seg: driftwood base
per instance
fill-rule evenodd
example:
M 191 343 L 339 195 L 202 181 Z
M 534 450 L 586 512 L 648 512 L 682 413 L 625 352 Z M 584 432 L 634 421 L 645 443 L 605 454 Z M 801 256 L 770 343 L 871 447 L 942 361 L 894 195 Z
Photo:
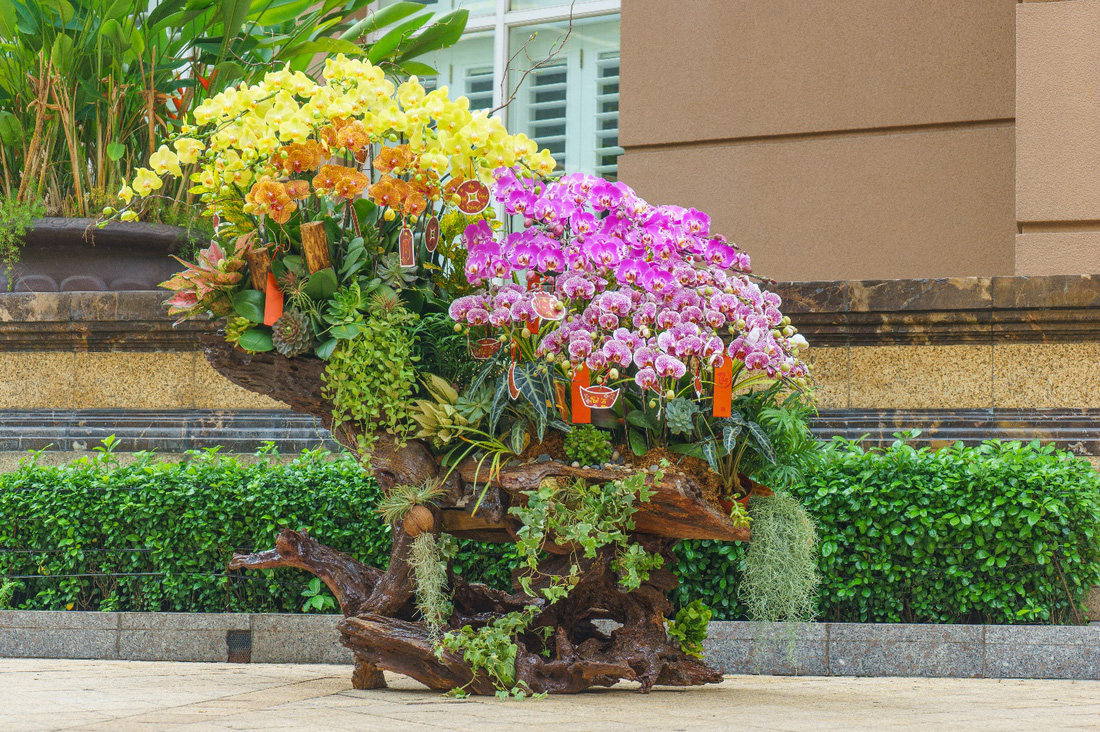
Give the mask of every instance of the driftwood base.
M 722 675 L 686 653 L 666 636 L 665 621 L 672 611 L 667 595 L 679 582 L 666 568 L 652 571 L 647 582 L 633 592 L 623 592 L 612 569 L 613 556 L 607 548 L 591 560 L 551 553 L 540 566 L 540 575 L 573 575 L 570 565 L 577 563 L 577 581 L 566 598 L 548 606 L 542 598 L 503 592 L 448 574 L 454 612 L 443 631 L 485 627 L 508 613 L 537 607 L 533 622 L 516 638 L 515 685 L 529 693 L 574 693 L 593 686 L 610 686 L 621 680 L 637 681 L 644 693 L 657 684 L 681 686 L 720 682 Z M 393 545 L 387 570 L 370 567 L 299 532 L 282 529 L 272 550 L 233 557 L 230 569 L 296 568 L 314 574 L 330 588 L 346 618 L 339 624 L 340 641 L 355 652 L 354 687 L 361 689 L 384 687 L 383 669 L 407 675 L 434 689 L 490 694 L 497 690 L 492 680 L 480 671 L 475 672 L 460 653 L 433 645 L 428 629 L 414 610 L 415 580 L 409 560 L 413 539 L 400 523 L 393 527 Z M 431 508 L 431 531 L 495 540 L 515 536 L 515 519 L 507 514 L 510 503 L 548 477 L 610 481 L 624 476 L 613 472 L 576 470 L 557 463 L 508 467 L 486 487 L 468 465 L 445 475 L 428 447 L 414 440 L 400 446 L 388 435 L 379 433 L 369 462 L 382 490 L 434 481 L 444 494 Z M 635 541 L 672 562 L 672 547 L 680 537 L 746 541 L 749 535 L 703 499 L 701 489 L 690 476 L 671 470 L 636 516 Z M 214 368 L 238 385 L 282 401 L 295 410 L 317 416 L 327 428 L 331 425 L 332 406 L 320 394 L 323 364 L 315 359 L 287 359 L 272 353 L 248 355 L 215 337 L 205 341 L 206 356 Z M 355 451 L 358 436 L 343 426 L 333 432 L 337 440 Z M 484 500 L 476 517 L 462 510 L 484 492 Z

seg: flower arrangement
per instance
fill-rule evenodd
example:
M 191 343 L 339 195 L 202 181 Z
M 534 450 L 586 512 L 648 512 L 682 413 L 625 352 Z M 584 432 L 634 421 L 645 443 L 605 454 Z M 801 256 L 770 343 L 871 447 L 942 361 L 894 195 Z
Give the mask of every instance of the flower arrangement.
M 703 415 L 698 403 L 711 401 L 711 417 L 733 420 L 732 395 L 761 382 L 781 382 L 798 391 L 808 388 L 808 366 L 798 357 L 809 345 L 780 310 L 780 296 L 763 289 L 753 277 L 748 255 L 710 229 L 710 217 L 696 209 L 648 204 L 626 185 L 578 173 L 547 181 L 513 167 L 495 170 L 494 195 L 508 215 L 522 218 L 523 228 L 513 233 L 498 232 L 483 223 L 470 224 L 463 233 L 468 252 L 464 273 L 477 290 L 452 302 L 449 316 L 482 345 L 492 335 L 511 346 L 503 351 L 514 360 L 544 361 L 556 367 L 556 377 L 576 384 L 582 407 L 607 409 L 616 405 L 622 392 L 641 412 L 632 422 L 657 436 L 655 442 L 637 434 L 638 452 L 656 443 L 667 447 L 674 434 L 696 437 L 697 422 Z M 720 439 L 693 441 L 694 451 L 717 468 L 735 448 L 740 425 L 717 423 Z M 738 482 L 734 464 L 725 476 L 731 488 Z M 573 403 L 573 422 L 588 421 Z
M 647 628 L 668 610 L 659 586 L 635 593 L 665 561 L 667 543 L 634 541 L 639 531 L 672 540 L 686 536 L 745 539 L 749 496 L 771 493 L 754 482 L 813 440 L 801 416 L 810 368 L 800 359 L 807 343 L 780 310 L 781 298 L 761 287 L 744 252 L 710 229 L 710 219 L 698 210 L 648 204 L 626 185 L 576 173 L 555 177 L 552 154 L 441 88 L 429 92 L 413 77 L 400 83 L 367 61 L 338 56 L 326 62 L 321 83 L 288 68 L 208 98 L 122 189 L 120 218 L 128 218 L 170 178 L 189 177 L 192 193 L 217 223 L 214 243 L 165 286 L 174 293 L 168 304 L 183 318 L 225 318 L 225 340 L 248 352 L 277 351 L 277 358 L 242 359 L 230 349 L 208 348 L 208 357 L 228 375 L 277 383 L 274 391 L 330 424 L 335 437 L 368 459 L 387 496 L 395 544 L 379 618 L 404 605 L 414 591 L 429 642 L 461 654 L 466 669 L 452 686 L 517 695 L 572 688 L 542 679 L 542 661 L 560 665 L 561 637 L 605 668 L 636 668 L 619 657 L 635 644 L 577 637 L 572 619 L 606 606 L 648 650 L 688 684 L 718 677 L 688 655 L 697 651 L 699 629 L 677 621 L 668 632 L 677 645 Z M 516 582 L 525 598 L 490 613 L 449 565 L 446 511 L 478 512 L 492 487 L 487 528 L 506 526 L 526 567 Z M 416 674 L 432 661 L 387 652 L 386 667 Z M 290 367 L 280 358 L 324 361 L 319 390 L 311 369 Z M 663 676 L 659 667 L 638 678 L 646 689 Z M 288 545 L 312 546 L 309 536 L 283 534 Z M 670 489 L 665 470 L 692 473 Z M 580 586 L 601 588 L 606 598 L 571 591 Z M 375 632 L 354 641 L 366 647 L 382 642 Z

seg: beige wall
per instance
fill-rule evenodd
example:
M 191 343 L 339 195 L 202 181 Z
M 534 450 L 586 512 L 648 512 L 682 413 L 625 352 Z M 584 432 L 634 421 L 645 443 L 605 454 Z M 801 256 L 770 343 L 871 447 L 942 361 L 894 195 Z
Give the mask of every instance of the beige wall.
M 1022 2 L 1017 9 L 1017 168 L 1016 199 L 1019 234 L 1015 240 L 1018 275 L 1100 273 L 1100 0 L 1065 0 L 1061 2 Z
M 717 229 L 749 250 L 758 272 L 780 279 L 842 279 L 1013 274 L 1015 257 L 1014 0 L 927 0 L 920 3 L 873 0 L 682 0 L 672 21 L 666 0 L 627 0 L 623 3 L 620 138 L 626 153 L 620 162 L 620 177 L 653 202 L 699 206 L 713 215 Z

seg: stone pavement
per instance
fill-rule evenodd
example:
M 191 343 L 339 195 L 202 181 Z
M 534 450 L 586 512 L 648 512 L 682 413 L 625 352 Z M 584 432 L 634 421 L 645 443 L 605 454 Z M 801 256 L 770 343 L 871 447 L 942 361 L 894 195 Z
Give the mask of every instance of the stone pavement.
M 227 664 L 163 662 L 0 659 L 0 730 L 16 732 L 69 729 L 125 731 L 130 730 L 409 730 L 574 730 L 817 730 L 821 729 L 1040 730 L 1100 728 L 1100 681 L 732 676 L 720 685 L 691 689 L 659 689 L 643 697 L 626 685 L 572 696 L 523 701 L 501 701 L 494 698 L 451 700 L 406 678 L 388 675 L 390 690 L 358 691 L 350 689 L 350 667 L 323 665 Z

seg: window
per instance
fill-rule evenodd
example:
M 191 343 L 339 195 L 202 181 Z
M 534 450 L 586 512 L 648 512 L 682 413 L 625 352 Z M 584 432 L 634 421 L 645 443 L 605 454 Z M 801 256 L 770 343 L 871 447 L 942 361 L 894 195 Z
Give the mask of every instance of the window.
M 438 0 L 425 7 L 443 13 L 462 8 L 471 11 L 465 36 L 458 44 L 422 60 L 439 70 L 439 77 L 421 80 L 427 87 L 448 86 L 453 96 L 463 94 L 469 98 L 471 110 L 495 109 L 508 104 L 497 112 L 512 133 L 523 132 L 553 153 L 561 169 L 594 173 L 614 180 L 621 149 L 618 145 L 619 0 L 578 0 L 571 6 L 569 0 Z

